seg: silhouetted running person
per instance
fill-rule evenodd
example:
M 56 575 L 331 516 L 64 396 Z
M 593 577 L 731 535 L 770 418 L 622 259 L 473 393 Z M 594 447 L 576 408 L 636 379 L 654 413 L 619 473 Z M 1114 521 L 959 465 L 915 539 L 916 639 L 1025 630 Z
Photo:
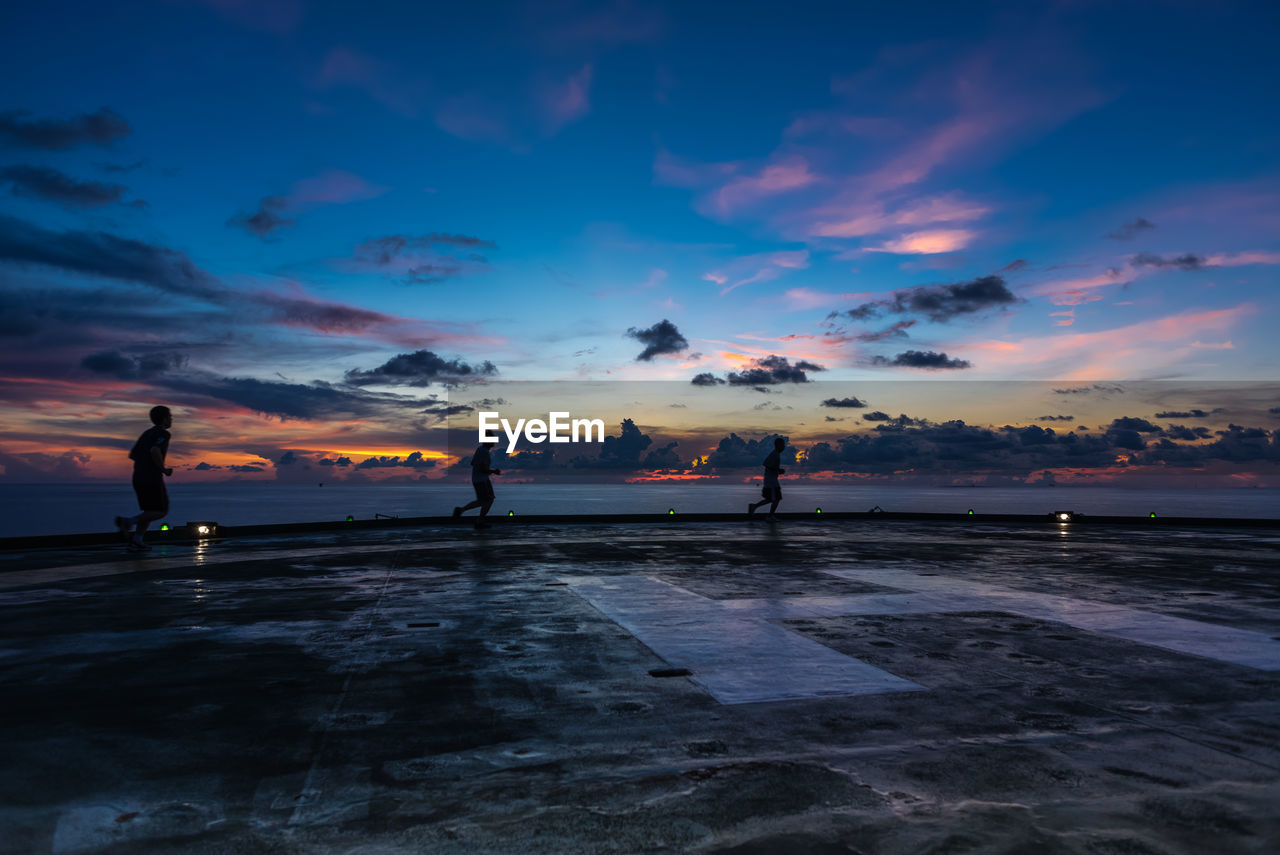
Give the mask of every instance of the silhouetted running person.
M 150 523 L 166 516 L 169 510 L 169 500 L 163 478 L 172 475 L 172 470 L 164 465 L 169 444 L 172 419 L 170 409 L 162 405 L 151 408 L 149 415 L 153 425 L 139 437 L 129 454 L 134 463 L 132 486 L 137 496 L 140 513 L 132 517 L 116 516 L 115 524 L 123 536 L 130 536 L 128 546 L 129 551 L 145 551 L 151 548 L 142 539 Z
M 781 467 L 781 455 L 786 443 L 785 439 L 779 437 L 774 440 L 774 450 L 763 460 L 764 476 L 761 501 L 749 504 L 747 513 L 752 516 L 758 507 L 771 503 L 767 520 L 776 521 L 775 512 L 782 498 L 782 494 L 778 479 L 779 475 L 785 472 Z
M 453 517 L 459 517 L 467 510 L 480 507 L 480 516 L 476 523 L 476 528 L 484 528 L 489 526 L 485 519 L 495 499 L 494 490 L 489 475 L 501 475 L 501 470 L 491 468 L 490 450 L 495 443 L 480 444 L 472 456 L 472 482 L 477 498 L 465 506 L 453 508 Z

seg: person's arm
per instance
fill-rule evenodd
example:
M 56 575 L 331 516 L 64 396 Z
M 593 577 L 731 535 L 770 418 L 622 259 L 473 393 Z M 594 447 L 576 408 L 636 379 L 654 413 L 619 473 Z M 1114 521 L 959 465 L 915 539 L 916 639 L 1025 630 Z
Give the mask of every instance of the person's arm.
M 172 469 L 164 466 L 164 457 L 159 446 L 153 446 L 150 450 L 151 457 L 157 469 L 161 470 L 165 476 L 172 476 Z

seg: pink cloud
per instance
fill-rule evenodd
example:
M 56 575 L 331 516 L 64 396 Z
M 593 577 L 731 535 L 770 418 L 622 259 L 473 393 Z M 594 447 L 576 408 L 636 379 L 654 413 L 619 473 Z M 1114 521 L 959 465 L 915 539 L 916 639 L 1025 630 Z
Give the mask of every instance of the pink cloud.
M 510 140 L 511 134 L 505 115 L 497 106 L 474 94 L 469 94 L 448 99 L 437 108 L 434 116 L 437 126 L 453 136 L 472 141 L 505 143 Z
M 719 294 L 725 295 L 742 286 L 776 279 L 788 270 L 803 269 L 809 267 L 809 250 L 797 250 L 756 254 L 736 259 L 729 267 L 727 272 L 714 271 L 702 277 L 723 285 Z M 731 279 L 738 279 L 730 284 L 725 284 Z
M 655 179 L 659 184 L 682 187 L 704 187 L 722 180 L 736 172 L 739 167 L 733 163 L 698 163 L 681 158 L 660 147 L 656 154 L 653 167 Z
M 820 179 L 810 171 L 808 163 L 802 158 L 797 157 L 765 166 L 757 175 L 742 175 L 731 180 L 710 196 L 710 204 L 719 215 L 728 215 L 740 208 L 747 207 L 774 196 L 810 186 Z
M 855 299 L 861 299 L 871 296 L 870 292 L 854 293 L 837 293 L 823 292 L 808 288 L 791 288 L 782 296 L 789 310 L 794 311 L 807 310 L 817 308 L 828 308 L 833 305 Z
M 1218 267 L 1241 266 L 1258 264 L 1269 265 L 1280 264 L 1280 252 L 1253 251 L 1230 254 L 1216 254 L 1205 257 L 1204 266 Z
M 330 204 L 342 204 L 375 198 L 388 192 L 389 188 L 372 184 L 352 173 L 335 169 L 329 169 L 315 176 L 300 180 L 294 184 L 288 197 L 293 208 Z
M 1030 285 L 1020 290 L 1024 296 L 1052 296 L 1056 305 L 1076 305 L 1080 303 L 1060 302 L 1058 298 L 1064 297 L 1069 298 L 1078 296 L 1091 289 L 1118 284 L 1127 284 L 1138 276 L 1136 271 L 1113 268 L 1103 273 L 1092 276 L 1065 280 L 1056 280 Z
M 974 231 L 959 229 L 942 229 L 909 233 L 878 246 L 865 248 L 869 252 L 881 252 L 897 254 L 935 254 L 952 252 L 962 249 L 971 244 L 977 236 Z
M 364 90 L 377 101 L 393 111 L 402 115 L 411 117 L 416 115 L 427 90 L 426 84 L 396 72 L 384 62 L 352 48 L 340 46 L 332 49 L 326 56 L 317 75 L 316 84 L 320 89 L 328 89 L 340 86 L 353 86 Z
M 1246 303 L 1227 309 L 1202 311 L 1194 310 L 1102 331 L 1060 334 L 1025 338 L 1015 341 L 996 340 L 976 341 L 960 344 L 956 348 L 982 358 L 974 360 L 984 371 L 1030 373 L 1062 379 L 1094 379 L 1116 377 L 1133 377 L 1145 371 L 1164 371 L 1181 359 L 1192 356 L 1198 349 L 1195 344 L 1206 334 L 1226 332 L 1256 311 L 1255 305 Z
M 590 109 L 590 89 L 593 77 L 593 66 L 589 63 L 560 83 L 545 85 L 538 95 L 538 102 L 542 115 L 542 119 L 547 133 L 554 134 L 564 127 L 586 115 Z

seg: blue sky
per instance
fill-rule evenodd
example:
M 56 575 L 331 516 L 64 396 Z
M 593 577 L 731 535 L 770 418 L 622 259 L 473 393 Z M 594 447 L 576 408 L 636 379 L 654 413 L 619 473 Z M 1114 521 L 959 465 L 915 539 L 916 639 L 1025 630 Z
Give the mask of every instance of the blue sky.
M 422 450 L 422 419 L 395 395 L 446 396 L 459 379 L 712 381 L 753 370 L 779 391 L 808 381 L 1061 380 L 1269 381 L 1275 378 L 1280 242 L 1280 125 L 1271 88 L 1280 13 L 1268 3 L 809 3 L 496 3 L 479 6 L 291 0 L 164 0 L 160 2 L 7 4 L 0 16 L 0 283 L 6 304 L 2 390 L 12 426 L 0 440 L 7 477 L 114 473 L 108 436 L 132 432 L 139 401 L 169 400 L 209 429 L 193 454 L 225 463 L 245 456 Z M 420 353 L 413 376 L 381 373 L 382 384 L 350 378 Z

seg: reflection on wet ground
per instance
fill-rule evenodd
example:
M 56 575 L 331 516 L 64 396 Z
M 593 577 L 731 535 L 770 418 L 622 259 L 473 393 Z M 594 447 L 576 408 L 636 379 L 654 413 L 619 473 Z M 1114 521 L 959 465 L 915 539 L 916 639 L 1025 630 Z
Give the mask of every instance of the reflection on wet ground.
M 0 822 L 6 851 L 25 852 L 673 851 L 1165 853 L 1273 852 L 1280 837 L 1280 545 L 1268 532 L 1079 530 L 1023 525 L 765 523 L 438 528 L 219 541 L 199 548 L 166 545 L 142 560 L 106 548 L 0 554 Z

